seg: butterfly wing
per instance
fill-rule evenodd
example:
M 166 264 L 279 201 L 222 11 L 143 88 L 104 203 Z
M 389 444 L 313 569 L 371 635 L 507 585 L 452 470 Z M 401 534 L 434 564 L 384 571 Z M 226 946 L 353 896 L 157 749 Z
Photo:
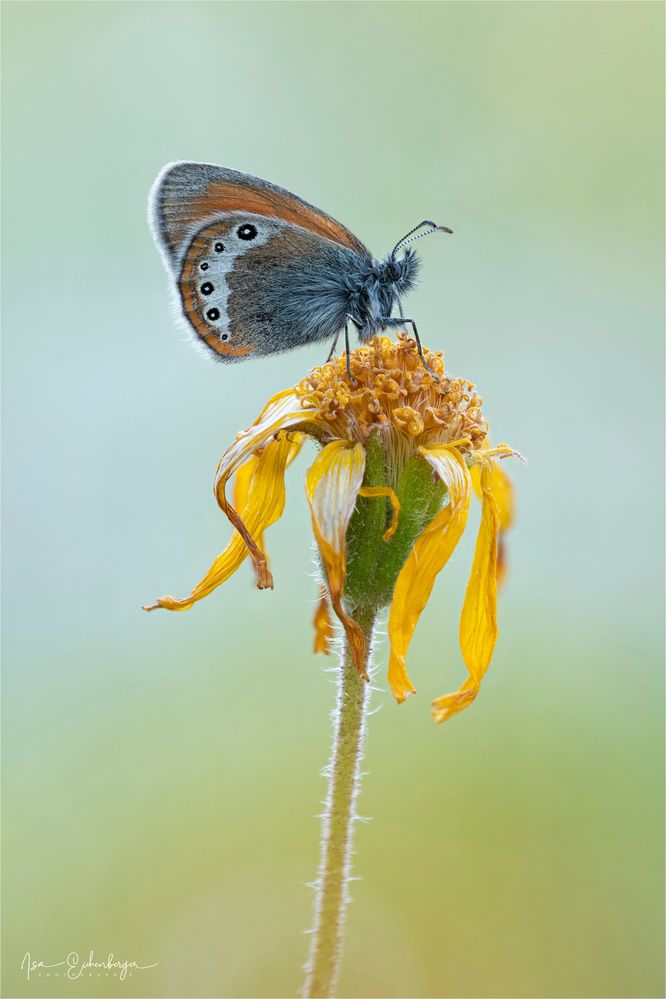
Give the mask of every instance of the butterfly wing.
M 233 361 L 285 351 L 309 342 L 332 338 L 343 326 L 350 308 L 350 284 L 366 260 L 354 251 L 300 227 L 276 219 L 244 212 L 233 212 L 206 224 L 194 236 L 185 250 L 177 284 L 184 316 L 199 338 L 222 360 Z
M 210 164 L 190 162 L 176 162 L 166 166 L 159 175 L 151 191 L 149 211 L 155 239 L 173 269 L 195 230 L 201 227 L 202 222 L 230 212 L 247 212 L 281 220 L 301 227 L 363 254 L 368 254 L 367 249 L 350 231 L 330 216 L 284 189 L 248 174 Z
M 311 341 L 333 337 L 344 323 L 349 307 L 349 279 L 372 260 L 368 250 L 342 224 L 283 189 L 245 174 L 206 164 L 180 163 L 164 168 L 151 193 L 151 219 L 155 236 L 177 285 L 183 315 L 198 337 L 222 360 L 237 361 L 251 356 L 280 352 Z

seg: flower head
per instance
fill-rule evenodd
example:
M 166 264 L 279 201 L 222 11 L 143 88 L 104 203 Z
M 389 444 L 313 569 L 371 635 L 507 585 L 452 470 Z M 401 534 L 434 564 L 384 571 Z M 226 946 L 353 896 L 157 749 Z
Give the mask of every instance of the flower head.
M 282 514 L 285 502 L 284 472 L 308 435 L 321 447 L 306 477 L 306 491 L 323 572 L 322 592 L 315 616 L 315 651 L 327 651 L 332 635 L 329 605 L 343 626 L 356 669 L 367 678 L 365 639 L 357 620 L 389 606 L 388 632 L 390 641 L 389 682 L 398 703 L 414 690 L 406 669 L 406 654 L 419 618 L 429 598 L 436 577 L 451 556 L 465 529 L 472 492 L 476 490 L 482 502 L 481 523 L 460 621 L 460 647 L 469 676 L 459 690 L 433 701 L 433 717 L 442 722 L 473 701 L 491 659 L 497 635 L 496 594 L 503 563 L 498 562 L 498 538 L 511 522 L 511 486 L 496 460 L 516 454 L 506 445 L 490 448 L 480 398 L 471 382 L 447 376 L 441 354 L 425 351 L 426 369 L 412 339 L 400 334 L 396 343 L 385 337 L 372 340 L 346 356 L 314 369 L 298 385 L 272 397 L 251 427 L 239 434 L 220 460 L 214 485 L 218 503 L 236 530 L 229 544 L 186 599 L 165 596 L 149 609 L 186 610 L 230 577 L 248 555 L 253 560 L 259 589 L 274 586 L 264 550 L 264 533 Z M 228 501 L 225 487 L 235 474 L 234 503 Z

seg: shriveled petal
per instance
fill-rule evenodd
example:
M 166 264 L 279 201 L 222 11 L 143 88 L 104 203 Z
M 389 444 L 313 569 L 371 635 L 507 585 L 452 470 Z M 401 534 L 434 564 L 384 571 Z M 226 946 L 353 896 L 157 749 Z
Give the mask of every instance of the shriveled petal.
M 501 462 L 495 460 L 492 464 L 492 490 L 497 504 L 499 531 L 504 532 L 513 525 L 515 505 L 513 485 Z
M 471 492 L 470 475 L 460 452 L 453 447 L 438 445 L 430 448 L 421 448 L 420 452 L 447 487 L 449 501 L 425 529 L 416 542 L 396 581 L 388 622 L 390 653 L 388 678 L 393 693 L 399 703 L 405 700 L 408 693 L 415 691 L 406 671 L 406 654 L 420 616 L 430 596 L 435 579 L 457 546 L 467 521 Z
M 493 467 L 493 483 L 492 487 L 498 508 L 498 520 L 499 526 L 497 560 L 497 581 L 498 589 L 502 587 L 506 579 L 508 568 L 507 562 L 505 532 L 513 525 L 515 504 L 513 485 L 500 462 L 494 462 Z
M 334 634 L 329 608 L 328 595 L 326 589 L 322 587 L 320 593 L 320 598 L 313 619 L 313 625 L 315 632 L 315 636 L 313 650 L 315 654 L 320 653 L 328 655 Z
M 300 422 L 312 421 L 313 411 L 305 408 L 293 389 L 289 389 L 275 395 L 266 405 L 257 419 L 249 428 L 239 433 L 234 441 L 226 450 L 219 463 L 216 476 L 216 490 L 221 480 L 227 481 L 230 476 L 246 459 L 250 454 L 258 450 L 263 443 L 282 429 L 295 426 Z
M 515 507 L 513 484 L 500 461 L 492 462 L 492 488 L 498 508 L 498 520 L 499 526 L 497 568 L 497 578 L 498 588 L 501 588 L 505 581 L 507 573 L 506 542 L 504 536 L 513 523 Z M 482 495 L 480 482 L 482 469 L 482 465 L 474 465 L 471 470 L 472 481 L 476 495 L 481 499 Z
M 473 562 L 460 621 L 460 644 L 463 657 L 470 676 L 457 692 L 439 697 L 433 701 L 433 715 L 436 721 L 442 722 L 469 705 L 476 697 L 483 677 L 491 660 L 497 636 L 497 540 L 499 524 L 499 512 L 493 491 L 494 479 L 492 465 L 489 461 L 481 466 L 480 485 L 482 497 L 482 513 Z
M 234 476 L 233 489 L 233 505 L 236 510 L 243 511 L 247 502 L 251 482 L 260 457 L 259 453 L 255 453 L 250 456 L 237 470 Z M 264 553 L 263 534 L 256 537 L 257 545 Z
M 346 440 L 335 440 L 324 447 L 317 456 L 306 477 L 306 491 L 311 510 L 314 534 L 325 566 L 331 605 L 346 631 L 353 662 L 358 671 L 367 679 L 365 641 L 361 628 L 345 611 L 342 604 L 342 598 L 346 573 L 346 533 L 363 480 L 365 465 L 365 452 L 360 444 L 353 445 Z
M 235 508 L 228 502 L 225 492 L 226 483 L 231 476 L 247 459 L 251 454 L 259 450 L 265 442 L 283 430 L 308 420 L 312 422 L 312 409 L 305 409 L 292 388 L 274 396 L 251 427 L 240 433 L 221 458 L 215 478 L 215 494 L 219 505 L 243 539 L 254 562 L 259 588 L 272 587 L 272 578 L 268 568 L 265 555 L 253 534 Z
M 243 511 L 246 505 L 252 480 L 260 458 L 260 453 L 254 453 L 236 470 L 233 483 L 233 506 L 236 511 Z M 287 468 L 298 454 L 302 446 L 305 434 L 300 433 L 290 433 L 291 446 L 286 462 Z M 266 555 L 263 532 L 254 538 L 258 548 Z
M 285 434 L 278 440 L 270 440 L 256 460 L 242 510 L 242 518 L 247 530 L 254 536 L 260 538 L 265 530 L 281 517 L 285 503 L 285 493 L 284 474 L 287 463 L 295 445 Z M 203 579 L 197 584 L 188 597 L 180 600 L 170 596 L 162 597 L 156 604 L 144 609 L 151 610 L 161 607 L 171 610 L 186 610 L 229 578 L 238 568 L 249 553 L 245 539 L 236 531 L 227 547 L 216 559 Z

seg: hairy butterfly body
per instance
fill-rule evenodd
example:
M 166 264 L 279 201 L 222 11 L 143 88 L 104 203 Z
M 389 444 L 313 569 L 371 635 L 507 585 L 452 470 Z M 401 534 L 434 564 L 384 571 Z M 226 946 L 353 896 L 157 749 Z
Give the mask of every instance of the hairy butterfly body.
M 395 307 L 401 308 L 401 298 L 414 285 L 419 261 L 410 249 L 400 259 L 395 255 L 411 240 L 434 231 L 449 231 L 430 222 L 423 223 L 401 240 L 386 259 L 378 261 L 352 233 L 330 216 L 285 190 L 247 174 L 208 164 L 184 162 L 167 165 L 158 177 L 150 194 L 149 213 L 154 236 L 176 287 L 181 312 L 190 329 L 220 360 L 232 362 L 293 349 L 307 343 L 336 338 L 351 322 L 362 342 L 384 329 L 411 322 L 418 343 L 418 335 L 412 320 L 391 317 Z

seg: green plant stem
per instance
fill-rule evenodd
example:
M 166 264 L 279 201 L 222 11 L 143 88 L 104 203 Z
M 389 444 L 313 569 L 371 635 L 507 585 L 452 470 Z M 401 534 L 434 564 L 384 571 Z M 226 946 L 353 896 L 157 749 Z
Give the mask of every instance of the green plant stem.
M 366 722 L 366 711 L 368 699 L 368 684 L 362 679 L 352 663 L 345 639 L 341 654 L 334 739 L 329 770 L 329 783 L 325 809 L 322 820 L 322 850 L 315 905 L 315 923 L 312 933 L 311 948 L 303 994 L 306 999 L 330 999 L 334 994 L 341 956 L 345 906 L 349 900 L 348 885 L 350 875 L 352 838 L 356 799 L 359 787 L 359 776 Z M 357 612 L 356 619 L 364 631 L 367 655 L 369 661 L 375 615 L 369 613 L 365 618 Z

